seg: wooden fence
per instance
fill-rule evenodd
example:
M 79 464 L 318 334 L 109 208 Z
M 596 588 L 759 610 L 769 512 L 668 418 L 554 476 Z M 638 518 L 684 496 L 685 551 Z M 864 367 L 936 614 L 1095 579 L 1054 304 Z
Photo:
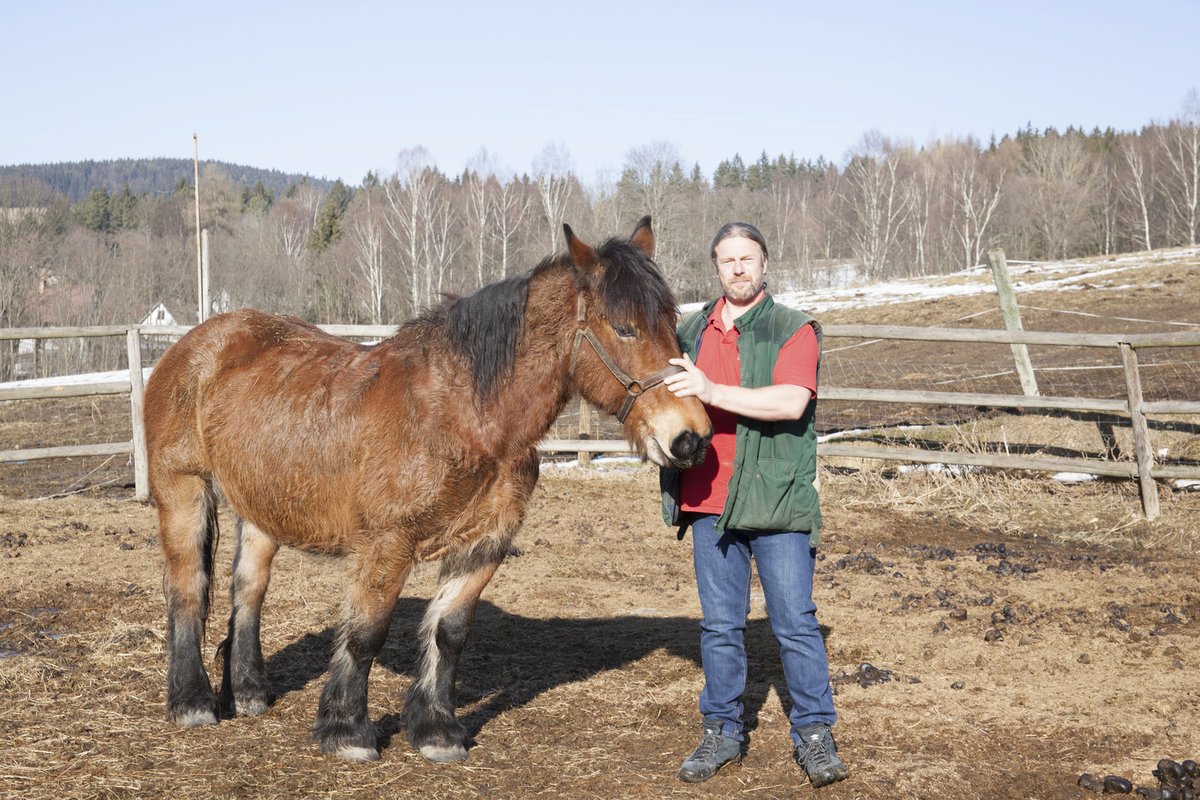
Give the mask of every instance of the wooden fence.
M 1123 399 L 924 391 L 821 386 L 823 400 L 1103 412 L 1127 416 L 1133 433 L 1136 459 L 1132 462 L 1092 459 L 1012 455 L 1007 453 L 956 453 L 909 448 L 820 443 L 819 456 L 877 459 L 1040 471 L 1066 471 L 1137 479 L 1147 519 L 1159 516 L 1155 479 L 1200 479 L 1200 466 L 1168 466 L 1155 464 L 1146 417 L 1165 414 L 1200 414 L 1200 401 L 1147 401 L 1143 399 L 1137 354 L 1139 349 L 1200 346 L 1200 332 L 1136 334 L 1086 334 L 866 325 L 829 325 L 824 328 L 825 339 L 838 338 L 1103 348 L 1119 350 L 1128 395 Z M 0 452 L 0 463 L 48 458 L 133 453 L 136 497 L 148 499 L 145 433 L 142 423 L 143 385 L 142 336 L 181 336 L 189 328 L 133 325 L 72 328 L 0 328 L 0 340 L 122 336 L 126 338 L 129 378 L 105 383 L 0 388 L 0 401 L 129 394 L 133 441 L 85 445 L 71 445 Z M 625 441 L 586 438 L 591 414 L 581 413 L 581 438 L 546 440 L 538 448 L 545 453 L 577 452 L 584 461 L 590 453 L 630 452 Z M 383 338 L 395 331 L 393 326 L 326 325 L 321 327 L 334 335 Z

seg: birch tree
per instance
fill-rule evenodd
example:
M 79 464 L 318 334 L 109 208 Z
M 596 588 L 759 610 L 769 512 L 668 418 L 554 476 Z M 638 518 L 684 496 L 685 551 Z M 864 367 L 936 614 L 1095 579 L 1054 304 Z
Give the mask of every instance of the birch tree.
M 554 253 L 559 249 L 562 238 L 562 227 L 568 202 L 570 201 L 575 182 L 573 178 L 570 153 L 562 143 L 547 143 L 533 161 L 533 171 L 546 225 L 544 231 L 546 235 L 543 251 L 547 254 Z
M 361 191 L 362 199 L 355 210 L 350 228 L 350 235 L 356 272 L 364 290 L 361 302 L 370 324 L 378 325 L 383 323 L 384 317 L 385 267 L 384 250 L 385 228 L 379 217 L 379 204 L 372 199 L 377 189 L 367 188 Z
M 911 198 L 902 185 L 899 154 L 876 132 L 865 137 L 858 153 L 852 157 L 845 170 L 842 198 L 849 212 L 843 221 L 852 250 L 867 274 L 873 278 L 885 275 L 903 224 L 910 212 Z
M 950 224 L 961 253 L 961 267 L 979 266 L 990 243 L 988 230 L 1000 201 L 1005 174 L 1003 168 L 989 169 L 984 156 L 972 138 L 952 145 L 946 150 L 949 186 L 953 210 Z
M 438 191 L 439 174 L 429 153 L 422 147 L 402 151 L 398 159 L 398 170 L 383 184 L 388 207 L 384 220 L 385 226 L 400 251 L 403 276 L 406 281 L 410 315 L 415 315 L 431 304 L 436 287 L 440 290 L 445 265 L 437 258 L 431 257 L 435 249 L 432 244 L 443 234 L 449 214 L 444 196 Z
M 532 210 L 534 199 L 531 191 L 526 183 L 514 177 L 506 182 L 499 183 L 498 188 L 492 195 L 493 208 L 492 213 L 495 224 L 494 235 L 498 246 L 499 274 L 498 278 L 502 279 L 508 277 L 512 270 L 512 265 L 518 253 L 519 237 Z
M 1181 115 L 1166 126 L 1159 126 L 1155 128 L 1160 153 L 1163 158 L 1163 168 L 1161 175 L 1165 195 L 1173 216 L 1186 232 L 1187 244 L 1197 245 L 1198 224 L 1200 226 L 1200 95 L 1194 87 L 1187 95 Z
M 1138 231 L 1141 247 L 1146 250 L 1152 249 L 1151 210 L 1154 203 L 1154 195 L 1156 184 L 1153 173 L 1153 152 L 1147 149 L 1140 137 L 1131 134 L 1120 137 L 1118 149 L 1124 169 L 1121 184 L 1122 195 L 1129 201 L 1135 210 L 1135 227 Z

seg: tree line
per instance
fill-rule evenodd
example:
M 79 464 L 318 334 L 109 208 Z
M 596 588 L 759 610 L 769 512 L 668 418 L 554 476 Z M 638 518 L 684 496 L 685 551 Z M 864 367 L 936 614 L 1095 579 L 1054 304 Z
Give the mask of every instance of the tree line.
M 737 218 L 760 226 L 771 247 L 771 282 L 777 289 L 823 287 L 849 272 L 869 280 L 951 272 L 984 262 L 986 249 L 1001 245 L 1011 258 L 1054 259 L 1196 244 L 1200 226 L 1200 101 L 1193 90 L 1178 117 L 1133 131 L 1026 128 L 985 143 L 969 137 L 947 137 L 918 146 L 869 132 L 840 164 L 763 153 L 756 159 L 729 158 L 709 176 L 683 162 L 674 144 L 658 142 L 631 149 L 617 178 L 584 185 L 562 146 L 548 145 L 524 174 L 505 174 L 484 151 L 460 175 L 445 175 L 421 147 L 402 152 L 391 175 L 369 173 L 358 186 L 298 181 L 281 191 L 209 163 L 200 180 L 202 225 L 211 231 L 212 298 L 218 309 L 253 306 L 322 322 L 394 323 L 410 318 L 441 299 L 523 271 L 561 249 L 563 221 L 591 240 L 629 231 L 639 216 L 652 214 L 657 238 L 657 262 L 682 302 L 703 299 L 716 290 L 707 245 L 718 225 Z M 196 258 L 192 188 L 185 177 L 168 194 L 94 188 L 76 203 L 42 184 L 0 180 L 0 194 L 11 208 L 0 210 L 0 318 L 7 326 L 123 323 L 138 319 L 161 300 L 185 323 L 196 319 Z
M 115 194 L 127 185 L 134 194 L 169 194 L 181 177 L 190 178 L 194 173 L 193 160 L 161 157 L 138 159 L 92 160 L 46 164 L 0 165 L 0 207 L 12 207 L 28 200 L 28 187 L 40 185 L 45 190 L 64 195 L 69 202 L 79 202 L 98 188 Z M 261 183 L 271 192 L 280 193 L 302 180 L 312 183 L 322 190 L 328 190 L 333 181 L 219 161 L 202 161 L 202 167 L 215 166 L 241 186 Z

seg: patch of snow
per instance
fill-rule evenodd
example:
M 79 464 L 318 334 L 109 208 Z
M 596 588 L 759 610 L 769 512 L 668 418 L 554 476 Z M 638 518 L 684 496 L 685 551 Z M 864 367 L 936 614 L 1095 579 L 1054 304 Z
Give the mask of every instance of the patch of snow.
M 980 467 L 965 465 L 936 463 L 904 465 L 898 466 L 898 470 L 901 474 L 912 472 L 924 472 L 930 474 L 945 474 L 957 477 L 978 471 Z
M 1060 472 L 1052 475 L 1052 479 L 1063 484 L 1074 484 L 1090 482 L 1097 480 L 1097 476 L 1092 474 L 1072 472 Z
M 631 472 L 641 468 L 643 464 L 642 458 L 635 456 L 609 455 L 611 456 L 593 456 L 590 460 L 588 467 L 583 467 L 577 459 L 562 461 L 550 461 L 542 460 L 541 469 L 565 470 L 585 468 L 586 469 L 598 469 L 603 472 Z
M 129 369 L 115 371 L 61 376 L 5 382 L 0 382 L 0 388 L 17 388 L 44 387 L 64 385 L 82 385 L 115 382 L 129 379 Z M 143 379 L 147 378 L 150 374 L 152 368 L 143 368 Z

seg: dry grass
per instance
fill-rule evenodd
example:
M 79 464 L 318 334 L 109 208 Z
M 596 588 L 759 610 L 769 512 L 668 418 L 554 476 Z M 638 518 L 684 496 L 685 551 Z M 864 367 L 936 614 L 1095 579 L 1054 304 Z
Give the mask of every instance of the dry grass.
M 179 730 L 165 722 L 163 616 L 153 510 L 121 498 L 82 495 L 49 502 L 14 501 L 0 508 L 0 648 L 17 655 L 0 658 L 1 796 L 38 798 L 119 797 L 537 797 L 812 796 L 789 761 L 777 655 L 759 590 L 752 591 L 748 712 L 754 730 L 748 759 L 700 788 L 673 780 L 678 762 L 694 745 L 700 673 L 697 651 L 698 609 L 687 550 L 658 519 L 654 469 L 546 470 L 518 544 L 525 553 L 506 564 L 486 592 L 460 671 L 459 712 L 476 740 L 467 764 L 442 766 L 425 763 L 405 742 L 396 718 L 417 657 L 412 639 L 436 575 L 429 567 L 416 572 L 402 594 L 387 643 L 370 678 L 370 709 L 385 746 L 378 765 L 347 765 L 320 755 L 308 739 L 343 588 L 340 563 L 283 550 L 277 560 L 265 614 L 264 647 L 278 701 L 262 718 L 226 720 L 217 729 Z M 1194 494 L 1166 494 L 1159 523 L 1132 523 L 1137 496 L 1130 482 L 1060 486 L 1003 473 L 901 474 L 880 468 L 822 475 L 827 527 L 816 591 L 834 675 L 866 661 L 895 672 L 898 680 L 872 688 L 838 684 L 839 741 L 854 774 L 849 784 L 821 791 L 823 798 L 1075 797 L 1074 777 L 1083 771 L 1119 772 L 1144 783 L 1156 759 L 1200 753 L 1200 736 L 1183 713 L 1200 701 L 1192 679 L 1200 630 Z M 220 551 L 216 606 L 206 650 L 211 656 L 228 611 L 228 536 Z M 988 619 L 1007 606 L 1014 618 L 997 624 Z M 988 644 L 983 634 L 1002 627 L 1005 638 Z M 1165 623 L 1166 607 L 1182 622 Z

